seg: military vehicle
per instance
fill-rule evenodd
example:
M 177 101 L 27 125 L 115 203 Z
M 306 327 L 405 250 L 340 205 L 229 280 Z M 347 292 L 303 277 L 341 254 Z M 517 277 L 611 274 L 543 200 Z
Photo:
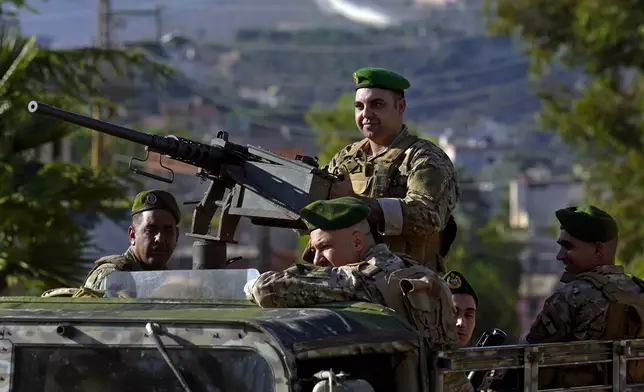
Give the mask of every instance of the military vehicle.
M 192 271 L 117 272 L 109 276 L 103 298 L 0 297 L 0 391 L 89 391 L 93 392 L 128 391 L 333 392 L 441 392 L 448 373 L 467 372 L 471 380 L 488 380 L 496 390 L 538 391 L 539 372 L 543 367 L 595 363 L 607 366 L 611 376 L 608 385 L 569 390 L 632 390 L 626 383 L 626 361 L 644 356 L 644 341 L 590 342 L 561 344 L 490 346 L 425 353 L 420 348 L 418 335 L 405 319 L 380 305 L 361 303 L 336 303 L 304 309 L 261 309 L 245 299 L 243 286 L 258 275 L 257 270 L 226 270 L 226 243 L 232 243 L 237 224 L 243 215 L 258 225 L 305 229 L 298 211 L 312 201 L 329 198 L 330 186 L 340 178 L 317 167 L 317 161 L 309 156 L 291 159 L 251 146 L 240 146 L 228 141 L 228 133 L 222 132 L 208 145 L 178 137 L 153 135 L 93 119 L 34 101 L 29 104 L 29 112 L 49 116 L 142 144 L 150 151 L 196 166 L 199 177 L 212 183 L 195 209 L 190 236 L 194 238 Z M 218 212 L 220 224 L 211 235 L 210 221 Z M 171 180 L 133 168 L 135 172 L 163 181 Z
M 420 367 L 418 337 L 408 322 L 380 305 L 361 303 L 337 303 L 302 309 L 262 309 L 243 299 L 243 273 L 251 277 L 253 271 L 242 270 L 152 271 L 145 278 L 138 272 L 118 272 L 108 278 L 108 293 L 106 298 L 58 298 L 10 297 L 0 298 L 0 390 L 18 392 L 44 391 L 51 392 L 65 391 L 120 392 L 124 391 L 319 392 L 325 391 L 380 392 L 444 392 L 443 380 L 447 373 L 494 369 L 496 373 L 518 368 L 519 383 L 494 390 L 538 392 L 539 371 L 544 367 L 594 363 L 607 365 L 613 377 L 604 386 L 576 389 L 551 389 L 547 391 L 572 390 L 636 391 L 626 384 L 626 365 L 628 360 L 644 356 L 644 341 L 590 342 L 560 344 L 477 347 L 430 353 L 425 370 Z

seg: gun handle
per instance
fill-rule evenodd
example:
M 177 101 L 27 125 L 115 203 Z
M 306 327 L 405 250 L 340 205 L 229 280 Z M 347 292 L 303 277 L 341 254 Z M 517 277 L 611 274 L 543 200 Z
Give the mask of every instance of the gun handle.
M 135 174 L 139 174 L 155 180 L 162 181 L 168 183 L 172 183 L 174 179 L 169 179 L 161 176 L 140 170 L 141 169 L 132 168 L 131 171 Z

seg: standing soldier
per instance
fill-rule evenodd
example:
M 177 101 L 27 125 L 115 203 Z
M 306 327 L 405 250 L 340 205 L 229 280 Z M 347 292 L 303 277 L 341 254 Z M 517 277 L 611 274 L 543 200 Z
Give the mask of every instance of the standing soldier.
M 406 106 L 404 92 L 411 84 L 403 77 L 387 69 L 369 67 L 357 70 L 353 75 L 356 87 L 355 100 L 355 122 L 365 138 L 344 148 L 333 157 L 328 167 L 329 171 L 344 175 L 345 180 L 334 184 L 331 190 L 331 198 L 347 196 L 361 197 L 368 202 L 370 210 L 368 219 L 370 226 L 383 236 L 384 241 L 392 251 L 407 254 L 438 273 L 446 273 L 443 260 L 456 233 L 456 224 L 452 215 L 460 194 L 454 166 L 448 156 L 437 146 L 431 142 L 411 134 L 403 122 L 403 116 Z M 312 256 L 309 244 L 302 258 L 310 263 Z

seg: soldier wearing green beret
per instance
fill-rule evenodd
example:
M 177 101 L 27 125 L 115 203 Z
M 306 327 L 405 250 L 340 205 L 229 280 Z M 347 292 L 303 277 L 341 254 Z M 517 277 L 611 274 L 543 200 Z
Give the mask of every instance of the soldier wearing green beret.
M 330 171 L 344 174 L 346 179 L 333 185 L 330 198 L 352 196 L 365 199 L 369 204 L 368 222 L 380 232 L 392 251 L 405 253 L 437 272 L 445 273 L 444 260 L 456 233 L 456 224 L 451 214 L 460 196 L 455 167 L 449 157 L 437 146 L 431 142 L 411 134 L 403 121 L 406 105 L 405 90 L 411 86 L 408 80 L 392 71 L 374 67 L 358 69 L 353 75 L 356 89 L 355 96 L 355 122 L 364 137 L 362 141 L 346 146 L 333 157 L 328 167 Z M 312 254 L 308 248 L 302 257 L 309 262 Z
M 459 343 L 462 346 L 467 346 L 471 339 L 476 325 L 476 314 L 478 306 L 478 298 L 473 288 L 464 276 L 459 271 L 450 271 L 443 277 L 452 292 L 452 300 L 457 312 L 457 323 Z
M 295 308 L 340 301 L 361 301 L 381 304 L 408 318 L 410 324 L 417 327 L 430 347 L 455 347 L 457 343 L 456 319 L 451 302 L 451 294 L 445 282 L 433 271 L 403 254 L 394 254 L 385 243 L 376 244 L 367 221 L 370 211 L 368 201 L 353 197 L 340 198 L 313 202 L 301 210 L 300 214 L 310 230 L 311 246 L 313 250 L 313 265 L 298 264 L 283 271 L 267 271 L 246 285 L 245 290 L 248 299 L 265 308 L 280 307 Z M 470 389 L 453 388 L 449 391 L 466 391 Z M 422 296 L 411 301 L 408 296 Z M 458 385 L 468 385 L 462 379 Z M 421 309 L 418 304 L 427 304 Z
M 161 270 L 165 268 L 173 253 L 177 242 L 179 230 L 178 225 L 181 219 L 181 213 L 175 198 L 168 192 L 156 189 L 142 192 L 137 195 L 133 203 L 131 215 L 132 219 L 128 232 L 130 246 L 125 253 L 118 255 L 105 256 L 96 261 L 94 266 L 82 286 L 96 290 L 106 290 L 106 277 L 116 270 L 130 271 Z
M 526 342 L 531 344 L 576 341 L 626 339 L 635 337 L 623 327 L 635 322 L 640 323 L 639 317 L 630 321 L 631 315 L 644 314 L 643 282 L 639 278 L 627 276 L 622 265 L 616 265 L 615 260 L 618 238 L 617 222 L 608 214 L 593 205 L 571 207 L 557 210 L 555 214 L 560 224 L 560 232 L 557 241 L 560 247 L 556 258 L 566 266 L 561 281 L 565 284 L 556 290 L 545 302 L 543 308 L 536 318 L 525 338 Z M 604 382 L 604 371 L 611 372 L 610 368 L 598 370 L 597 364 L 577 367 L 553 368 L 540 373 L 540 388 L 557 388 L 600 384 Z

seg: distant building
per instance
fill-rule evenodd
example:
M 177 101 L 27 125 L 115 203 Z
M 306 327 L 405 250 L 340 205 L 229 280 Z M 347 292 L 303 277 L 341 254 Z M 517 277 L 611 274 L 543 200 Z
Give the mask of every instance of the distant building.
M 509 218 L 511 228 L 523 231 L 525 235 L 525 247 L 521 259 L 523 269 L 517 305 L 517 311 L 520 321 L 520 327 L 522 331 L 527 330 L 537 314 L 541 309 L 545 300 L 556 288 L 564 268 L 562 264 L 556 258 L 558 247 L 556 240 L 558 233 L 558 223 L 553 213 L 558 209 L 580 203 L 584 197 L 582 183 L 575 179 L 567 179 L 549 178 L 546 172 L 526 174 L 511 182 L 509 192 L 510 211 Z
M 504 154 L 516 148 L 516 145 L 509 135 L 508 127 L 490 120 L 483 119 L 477 125 L 458 134 L 450 129 L 445 130 L 439 137 L 439 145 L 446 153 L 454 163 L 458 167 L 470 173 L 476 173 L 481 171 L 487 166 L 493 165 L 499 162 L 502 158 Z

